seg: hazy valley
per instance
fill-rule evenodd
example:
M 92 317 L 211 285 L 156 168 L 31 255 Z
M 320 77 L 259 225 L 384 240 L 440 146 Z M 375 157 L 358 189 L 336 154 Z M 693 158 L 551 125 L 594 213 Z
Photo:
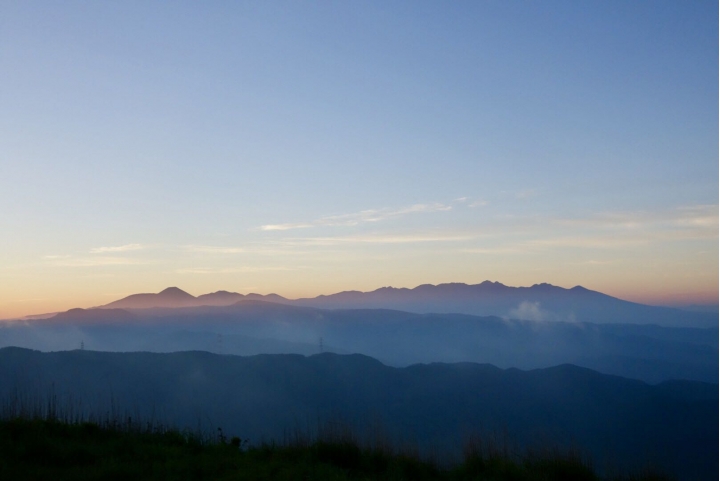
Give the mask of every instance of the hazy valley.
M 243 295 L 223 292 L 194 297 L 174 287 L 160 293 L 134 295 L 95 309 L 74 309 L 48 318 L 0 323 L 0 346 L 17 346 L 46 351 L 76 349 L 82 344 L 91 350 L 169 352 L 187 350 L 201 350 L 224 354 L 249 355 L 269 353 L 310 355 L 323 351 L 366 354 L 394 367 L 433 362 L 487 362 L 503 368 L 535 369 L 570 363 L 604 372 L 654 383 L 674 379 L 718 382 L 718 340 L 717 315 L 632 304 L 582 288 L 564 289 L 544 284 L 530 288 L 512 288 L 488 282 L 474 286 L 463 285 L 421 286 L 413 290 L 383 289 L 414 312 L 356 306 L 329 308 L 301 307 L 311 300 L 290 301 L 279 296 Z M 458 313 L 463 305 L 494 313 L 485 317 Z M 432 304 L 412 303 L 412 299 L 423 299 L 417 291 L 434 292 Z M 319 305 L 346 294 L 317 297 Z M 347 294 L 354 298 L 372 297 L 376 292 Z M 499 301 L 492 294 L 499 289 L 507 294 Z M 547 319 L 533 318 L 541 312 Z M 566 320 L 568 312 L 572 313 L 573 321 Z M 661 322 L 654 324 L 653 312 Z M 636 312 L 646 313 L 636 318 L 632 315 Z M 633 324 L 619 321 L 637 319 Z M 437 306 L 449 306 L 444 311 Z

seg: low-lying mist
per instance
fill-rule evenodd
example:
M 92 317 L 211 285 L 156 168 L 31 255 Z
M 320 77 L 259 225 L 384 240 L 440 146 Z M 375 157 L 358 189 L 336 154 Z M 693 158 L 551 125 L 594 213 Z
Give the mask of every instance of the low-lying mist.
M 520 320 L 452 314 L 416 314 L 398 311 L 365 309 L 339 310 L 304 308 L 254 301 L 246 302 L 224 307 L 161 308 L 137 310 L 75 310 L 48 320 L 16 321 L 0 324 L 0 346 L 17 346 L 46 351 L 77 349 L 122 352 L 138 351 L 167 352 L 195 350 L 240 355 L 270 354 L 361 353 L 397 367 L 420 363 L 443 362 L 469 362 L 488 363 L 504 368 L 534 369 L 570 363 L 600 371 L 655 383 L 671 379 L 686 379 L 718 383 L 718 329 L 663 327 L 652 325 L 614 324 Z

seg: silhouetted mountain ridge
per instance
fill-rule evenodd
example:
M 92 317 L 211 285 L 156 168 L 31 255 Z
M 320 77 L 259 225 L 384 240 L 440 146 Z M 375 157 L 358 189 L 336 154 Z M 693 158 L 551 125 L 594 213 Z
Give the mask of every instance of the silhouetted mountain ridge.
M 176 287 L 169 287 L 158 293 L 146 293 L 134 294 L 100 307 L 101 308 L 141 309 L 157 307 L 189 307 L 197 304 L 197 298 L 182 290 Z
M 436 285 L 424 284 L 411 289 L 386 286 L 369 292 L 347 291 L 312 298 L 288 299 L 276 294 L 263 295 L 252 293 L 246 295 L 225 291 L 220 291 L 195 297 L 177 288 L 169 288 L 157 294 L 135 294 L 100 307 L 134 309 L 192 307 L 205 305 L 218 306 L 228 306 L 242 300 L 259 300 L 298 306 L 331 309 L 390 309 L 418 313 L 455 313 L 482 316 L 496 316 L 512 319 L 627 324 L 654 324 L 666 326 L 705 327 L 718 327 L 718 315 L 706 312 L 691 312 L 673 308 L 650 306 L 623 300 L 579 286 L 568 289 L 545 283 L 535 284 L 529 287 L 510 287 L 498 282 L 485 281 L 479 284 L 449 283 Z

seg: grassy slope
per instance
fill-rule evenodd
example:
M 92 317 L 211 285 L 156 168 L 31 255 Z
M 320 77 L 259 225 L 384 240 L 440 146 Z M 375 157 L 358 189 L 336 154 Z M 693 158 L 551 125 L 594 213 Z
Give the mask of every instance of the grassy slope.
M 0 422 L 0 479 L 107 480 L 267 480 L 540 480 L 598 480 L 588 464 L 573 454 L 547 453 L 541 456 L 510 457 L 497 450 L 470 449 L 463 464 L 450 469 L 440 468 L 432 462 L 419 459 L 416 455 L 402 453 L 386 447 L 381 449 L 361 448 L 351 437 L 317 440 L 311 442 L 297 441 L 283 446 L 269 445 L 241 449 L 238 439 L 225 440 L 221 434 L 214 439 L 202 438 L 170 429 L 163 429 L 155 426 L 78 424 L 44 420 L 11 419 Z M 615 479 L 664 479 L 647 475 Z

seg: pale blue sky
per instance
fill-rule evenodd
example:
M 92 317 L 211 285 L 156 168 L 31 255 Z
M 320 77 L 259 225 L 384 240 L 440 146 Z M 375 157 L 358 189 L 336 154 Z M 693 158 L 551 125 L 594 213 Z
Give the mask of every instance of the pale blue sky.
M 580 284 L 626 298 L 662 303 L 716 300 L 718 280 L 718 3 L 713 1 L 459 2 L 60 2 L 0 1 L 0 314 L 104 302 L 116 295 L 177 285 L 197 294 L 218 289 L 301 295 L 453 281 L 475 283 L 489 278 L 517 286 L 546 281 L 569 287 Z

